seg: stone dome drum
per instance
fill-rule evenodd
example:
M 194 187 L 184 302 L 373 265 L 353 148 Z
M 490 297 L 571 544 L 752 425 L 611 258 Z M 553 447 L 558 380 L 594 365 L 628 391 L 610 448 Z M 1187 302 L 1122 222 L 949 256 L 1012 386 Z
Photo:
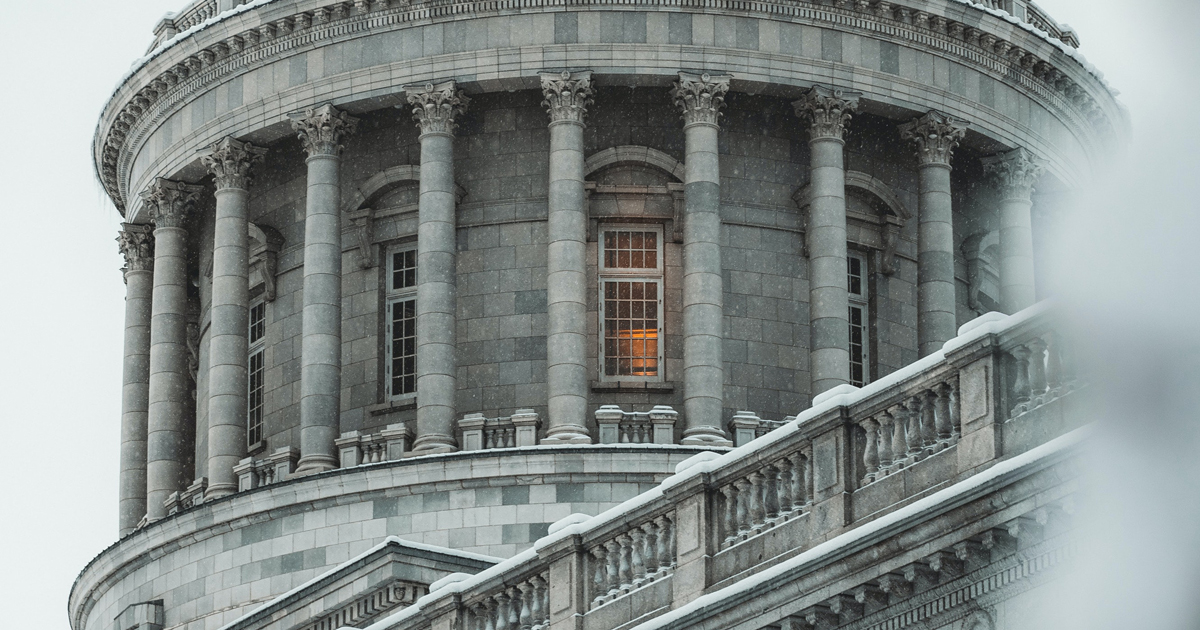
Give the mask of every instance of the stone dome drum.
M 120 540 L 84 568 L 69 601 L 73 630 L 146 627 L 212 630 L 248 619 L 294 589 L 333 588 L 354 571 L 396 554 L 370 615 L 271 619 L 283 629 L 356 626 L 419 598 L 447 574 L 479 572 L 530 549 L 556 521 L 577 513 L 596 515 L 656 488 L 696 453 L 724 453 L 786 425 L 829 395 L 861 391 L 943 351 L 962 325 L 989 310 L 1014 314 L 1036 303 L 1046 221 L 1129 134 L 1124 111 L 1100 76 L 1077 52 L 1078 37 L 1028 0 L 356 0 L 199 0 L 159 21 L 149 52 L 122 78 L 100 117 L 93 146 L 97 175 L 124 219 L 119 235 L 127 287 L 122 416 Z M 960 378 L 928 385 L 929 417 L 933 445 L 959 439 Z M 669 566 L 650 543 L 676 545 L 676 519 L 658 514 L 633 536 L 654 566 Z M 847 424 L 846 451 L 882 479 L 873 424 Z M 519 587 L 540 603 L 540 573 Z M 1037 369 L 1017 389 L 1038 388 Z

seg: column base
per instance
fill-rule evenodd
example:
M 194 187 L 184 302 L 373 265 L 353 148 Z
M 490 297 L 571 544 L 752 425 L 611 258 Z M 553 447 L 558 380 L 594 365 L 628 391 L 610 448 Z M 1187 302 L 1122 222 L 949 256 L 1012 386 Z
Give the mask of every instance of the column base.
M 578 425 L 567 425 L 550 428 L 548 435 L 538 443 L 545 445 L 584 444 L 592 444 L 593 440 L 586 428 Z
M 335 458 L 325 455 L 311 455 L 300 457 L 296 471 L 291 475 L 294 477 L 299 477 L 321 473 L 338 467 L 338 463 Z
M 204 501 L 207 502 L 215 499 L 234 494 L 238 491 L 238 486 L 236 482 L 231 484 L 215 484 L 208 486 L 204 493 Z
M 412 457 L 435 454 L 455 452 L 459 450 L 452 437 L 445 435 L 435 435 L 423 435 L 416 439 L 410 451 L 403 456 L 408 457 Z
M 719 428 L 711 427 L 698 427 L 685 430 L 684 435 L 680 442 L 681 445 L 696 446 L 721 447 L 732 447 L 733 443 L 723 435 Z

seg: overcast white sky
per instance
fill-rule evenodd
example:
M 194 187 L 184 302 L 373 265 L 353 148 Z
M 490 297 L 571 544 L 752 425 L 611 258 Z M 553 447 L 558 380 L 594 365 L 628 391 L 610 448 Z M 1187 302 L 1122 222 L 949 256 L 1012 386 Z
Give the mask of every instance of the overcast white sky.
M 116 539 L 117 467 L 124 290 L 115 238 L 120 217 L 95 180 L 89 147 L 98 113 L 116 81 L 148 45 L 155 21 L 184 0 L 38 0 L 6 3 L 0 26 L 0 105 L 7 143 L 0 153 L 0 206 L 5 214 L 0 257 L 0 584 L 0 607 L 7 627 L 67 630 L 67 593 L 80 568 Z M 1096 509 L 1132 512 L 1138 519 L 1108 518 L 1121 527 L 1107 532 L 1111 557 L 1093 558 L 1102 570 L 1120 566 L 1122 576 L 1095 585 L 1092 627 L 1184 627 L 1178 619 L 1162 613 L 1156 626 L 1144 614 L 1196 604 L 1200 489 L 1198 423 L 1197 285 L 1200 224 L 1193 199 L 1200 193 L 1200 126 L 1195 75 L 1200 64 L 1200 7 L 1195 0 L 1039 0 L 1048 13 L 1079 30 L 1085 55 L 1104 71 L 1132 113 L 1136 137 L 1127 162 L 1096 186 L 1065 247 L 1063 290 L 1085 316 L 1080 325 L 1110 343 L 1112 361 L 1109 407 L 1120 422 L 1101 457 L 1114 500 Z M 1136 533 L 1162 542 L 1154 547 L 1128 543 Z

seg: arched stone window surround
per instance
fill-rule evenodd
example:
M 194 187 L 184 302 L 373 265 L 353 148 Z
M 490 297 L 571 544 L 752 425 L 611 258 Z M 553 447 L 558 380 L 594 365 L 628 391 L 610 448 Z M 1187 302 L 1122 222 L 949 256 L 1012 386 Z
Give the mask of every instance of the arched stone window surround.
M 373 267 L 377 260 L 374 248 L 373 222 L 377 219 L 417 210 L 415 205 L 394 209 L 389 212 L 377 212 L 374 205 L 387 194 L 405 185 L 420 184 L 420 165 L 396 165 L 375 173 L 358 184 L 352 197 L 342 205 L 342 213 L 348 217 L 355 227 L 355 238 L 358 251 L 360 268 Z M 456 183 L 456 203 L 461 203 L 466 194 L 466 190 Z
M 662 213 L 650 214 L 626 212 L 605 213 L 596 210 L 591 202 L 587 204 L 589 219 L 588 239 L 595 242 L 599 220 L 615 220 L 623 222 L 647 221 L 663 225 L 665 238 L 677 243 L 682 242 L 682 219 L 684 192 L 685 165 L 664 152 L 650 147 L 634 145 L 623 145 L 598 151 L 585 159 L 584 172 L 585 180 L 608 169 L 625 165 L 647 167 L 664 175 L 671 180 L 664 186 L 643 185 L 617 186 L 600 185 L 593 181 L 585 181 L 585 189 L 588 194 L 604 194 L 635 199 L 655 195 L 670 195 L 672 199 L 670 214 Z
M 860 194 L 877 201 L 886 211 L 871 216 L 848 210 L 847 215 L 847 226 L 861 228 L 848 234 L 848 242 L 864 250 L 876 250 L 880 252 L 880 271 L 888 276 L 896 270 L 894 261 L 901 229 L 913 215 L 887 184 L 869 174 L 857 171 L 847 171 L 845 175 L 847 195 Z M 804 237 L 804 255 L 808 256 L 807 231 L 810 185 L 805 185 L 797 190 L 793 198 L 801 212 Z

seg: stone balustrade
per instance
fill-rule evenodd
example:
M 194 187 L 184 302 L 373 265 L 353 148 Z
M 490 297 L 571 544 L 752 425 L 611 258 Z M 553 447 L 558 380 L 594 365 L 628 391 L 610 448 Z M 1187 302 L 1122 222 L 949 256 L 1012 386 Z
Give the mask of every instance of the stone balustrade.
M 250 457 L 241 460 L 238 465 L 234 467 L 234 473 L 238 479 L 238 488 L 239 492 L 270 485 L 286 480 L 295 472 L 297 462 L 299 458 L 299 450 L 293 447 L 285 447 L 278 449 L 268 457 L 264 459 L 257 459 Z
M 468 601 L 464 598 L 464 605 L 470 612 L 466 630 L 541 630 L 549 627 L 549 575 L 543 572 L 523 579 L 510 582 L 506 580 L 489 591 Z
M 534 446 L 538 444 L 538 431 L 540 420 L 537 413 L 529 409 L 519 409 L 512 416 L 492 418 L 487 418 L 481 413 L 468 414 L 457 422 L 461 435 L 462 449 L 466 451 L 486 450 Z
M 771 431 L 780 427 L 790 421 L 795 419 L 795 416 L 790 416 L 781 421 L 770 420 L 761 418 L 752 411 L 738 411 L 731 419 L 727 427 L 734 440 L 735 446 L 740 446 Z
M 940 350 L 861 389 L 844 384 L 817 397 L 812 408 L 748 444 L 723 454 L 705 452 L 681 464 L 662 485 L 593 518 L 575 516 L 556 524 L 533 548 L 463 582 L 456 590 L 465 606 L 455 607 L 435 590 L 427 599 L 375 627 L 399 630 L 437 626 L 446 615 L 481 615 L 492 622 L 467 626 L 481 630 L 507 629 L 538 627 L 531 598 L 527 624 L 524 609 L 536 586 L 519 586 L 536 575 L 550 584 L 551 622 L 580 614 L 583 627 L 618 627 L 677 607 L 890 513 L 918 498 L 1058 438 L 1084 423 L 1063 400 L 1080 387 L 1069 369 L 1052 312 L 1042 303 L 1011 316 L 990 313 L 965 326 Z M 1010 556 L 1020 539 L 1039 532 L 1049 517 L 1032 513 L 981 533 L 814 607 L 810 616 L 852 621 L 892 600 L 896 602 L 997 557 Z M 625 412 L 604 408 L 597 415 L 618 428 Z M 744 412 L 736 416 L 741 424 L 757 426 L 755 414 Z M 511 602 L 522 602 L 518 613 Z
M 345 432 L 334 442 L 338 451 L 341 468 L 348 468 L 361 465 L 400 460 L 410 450 L 412 433 L 404 424 L 392 424 L 382 431 L 372 434 L 363 434 L 358 431 Z
M 590 607 L 595 608 L 669 575 L 675 565 L 675 552 L 674 513 L 667 513 L 643 519 L 604 541 L 590 546 L 588 560 L 589 569 L 587 574 L 592 577 L 590 588 Z
M 669 406 L 659 405 L 646 412 L 625 412 L 615 405 L 605 405 L 596 410 L 595 416 L 598 427 L 600 444 L 675 444 L 675 425 L 678 419 L 678 412 Z

